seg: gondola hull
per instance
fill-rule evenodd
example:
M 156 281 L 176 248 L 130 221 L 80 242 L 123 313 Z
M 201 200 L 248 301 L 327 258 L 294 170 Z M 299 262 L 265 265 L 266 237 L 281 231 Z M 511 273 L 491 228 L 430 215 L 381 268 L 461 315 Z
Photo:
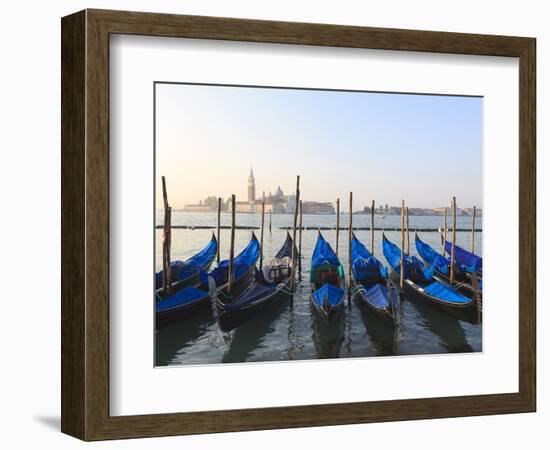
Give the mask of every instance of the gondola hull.
M 455 281 L 453 287 L 457 290 L 462 294 L 470 298 L 473 298 L 475 294 L 475 291 L 468 276 L 462 272 L 455 272 Z M 441 272 L 435 269 L 435 276 L 448 283 L 450 282 L 450 278 L 448 275 Z M 477 293 L 480 299 L 482 299 L 482 291 L 478 289 Z
M 355 293 L 354 298 L 356 304 L 361 308 L 374 313 L 387 324 L 395 325 L 397 321 L 397 314 L 398 308 L 396 307 L 393 312 L 390 306 L 382 307 L 377 306 L 368 296 L 365 288 L 354 280 L 353 278 L 352 281 Z M 399 304 L 399 292 L 397 289 L 393 289 L 393 295 L 395 295 L 397 300 L 395 304 Z M 386 298 L 388 297 L 387 292 L 387 286 L 381 286 L 381 288 L 386 290 Z
M 452 303 L 443 301 L 439 298 L 426 293 L 422 288 L 410 280 L 404 280 L 404 292 L 406 297 L 414 301 L 420 301 L 446 312 L 460 320 L 475 324 L 480 323 L 482 318 L 481 307 L 476 297 L 472 298 L 469 302 L 463 303 Z
M 276 307 L 286 303 L 290 296 L 290 277 L 285 282 L 281 283 L 275 288 L 264 296 L 245 306 L 233 309 L 227 305 L 218 300 L 217 305 L 219 313 L 219 325 L 223 331 L 229 331 L 256 316 L 263 310 Z M 246 294 L 247 290 L 242 293 Z
M 163 310 L 157 309 L 155 327 L 159 329 L 184 319 L 204 309 L 212 308 L 212 299 L 205 286 L 200 289 L 204 291 L 204 297 L 190 304 L 186 304 Z M 232 292 L 237 293 L 241 292 L 252 282 L 254 274 L 254 265 L 249 270 L 242 275 L 232 283 Z M 227 295 L 227 285 L 221 288 L 224 295 Z M 157 307 L 162 304 L 162 300 L 157 303 Z
M 204 310 L 211 309 L 211 298 L 206 290 L 203 297 L 189 304 L 182 305 L 167 309 L 161 310 L 157 310 L 155 316 L 155 329 L 160 329 L 166 327 L 186 318 L 199 312 Z
M 213 235 L 211 240 L 207 246 L 195 255 L 185 261 L 173 261 L 170 268 L 172 293 L 176 292 L 188 286 L 198 286 L 200 279 L 200 270 L 207 271 L 213 263 L 217 252 L 218 244 L 216 237 Z M 157 293 L 162 294 L 163 288 L 163 270 L 155 274 L 155 281 Z M 182 269 L 185 272 L 181 273 Z
M 317 290 L 315 284 L 311 283 L 311 294 L 310 299 L 317 316 L 329 323 L 335 322 L 339 319 L 341 314 L 344 309 L 344 304 L 345 290 L 330 285 L 328 286 L 333 287 L 331 295 L 332 296 L 330 301 L 323 302 L 319 302 L 318 293 L 324 286 Z

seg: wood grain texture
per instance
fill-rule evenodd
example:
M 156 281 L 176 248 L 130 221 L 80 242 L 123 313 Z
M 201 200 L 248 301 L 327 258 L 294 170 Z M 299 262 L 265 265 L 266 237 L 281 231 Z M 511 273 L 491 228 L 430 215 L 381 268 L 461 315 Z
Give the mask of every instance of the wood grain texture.
M 62 318 L 61 339 L 62 364 L 61 371 L 62 395 L 62 405 L 61 428 L 63 432 L 82 437 L 85 429 L 82 411 L 86 408 L 84 399 L 85 383 L 85 344 L 84 340 L 85 318 L 84 304 L 85 298 L 84 284 L 86 276 L 85 265 L 85 211 L 84 207 L 85 179 L 85 12 L 80 12 L 62 19 L 62 46 L 61 50 L 62 70 L 61 112 L 62 116 L 61 141 L 62 145 L 61 174 L 61 230 L 62 234 L 61 281 L 62 300 L 61 309 Z
M 220 432 L 478 415 L 535 411 L 536 402 L 535 281 L 536 240 L 535 64 L 535 39 L 528 38 L 294 23 L 114 11 L 88 10 L 63 18 L 62 26 L 62 431 L 82 439 L 92 440 Z M 115 417 L 109 415 L 109 38 L 111 33 L 342 47 L 519 57 L 520 63 L 520 205 L 520 255 L 519 274 L 520 316 L 519 392 L 507 394 L 318 405 L 222 411 Z

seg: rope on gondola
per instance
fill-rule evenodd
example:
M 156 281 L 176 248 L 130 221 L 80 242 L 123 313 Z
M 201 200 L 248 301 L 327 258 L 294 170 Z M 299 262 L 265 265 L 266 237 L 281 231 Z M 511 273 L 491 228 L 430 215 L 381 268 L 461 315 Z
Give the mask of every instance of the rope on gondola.
M 234 299 L 234 297 L 228 293 L 222 288 L 217 288 L 214 293 L 211 293 L 212 298 L 213 297 L 217 296 L 222 298 L 225 300 L 230 300 Z M 279 292 L 281 292 L 288 295 L 292 295 L 293 291 L 289 288 L 284 285 L 283 286 L 279 288 Z
M 366 293 L 366 289 L 360 286 L 359 286 L 350 292 L 352 297 L 359 293 L 363 295 L 364 294 Z

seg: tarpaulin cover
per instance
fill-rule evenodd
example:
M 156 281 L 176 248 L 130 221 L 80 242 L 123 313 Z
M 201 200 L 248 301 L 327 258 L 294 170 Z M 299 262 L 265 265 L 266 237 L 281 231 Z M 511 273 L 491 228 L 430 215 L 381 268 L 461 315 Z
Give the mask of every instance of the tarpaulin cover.
M 213 234 L 211 241 L 199 252 L 185 261 L 178 260 L 171 262 L 170 267 L 171 282 L 174 283 L 188 278 L 198 273 L 200 269 L 206 270 L 209 267 L 217 253 L 218 244 L 215 236 Z M 163 271 L 161 271 L 156 273 L 156 288 L 158 289 L 162 287 L 163 281 Z
M 226 311 L 235 311 L 243 308 L 275 293 L 280 284 L 267 282 L 261 271 L 257 271 L 257 280 L 239 296 L 224 306 Z M 288 261 L 292 253 L 292 239 L 288 233 L 286 239 L 283 245 L 273 260 L 275 263 L 279 263 L 283 261 Z M 269 272 L 270 266 L 265 266 L 263 269 Z
M 456 303 L 458 304 L 469 303 L 471 300 L 461 294 L 450 286 L 443 284 L 439 282 L 435 281 L 430 284 L 424 288 L 424 292 L 432 296 L 450 303 Z
M 362 292 L 363 299 L 362 297 L 361 300 L 367 301 L 376 307 L 381 309 L 389 306 L 390 305 L 388 297 L 389 292 L 387 286 L 378 283 Z
M 338 258 L 330 245 L 324 238 L 321 233 L 319 233 L 312 257 L 312 261 L 311 265 L 312 269 L 320 265 L 324 264 L 328 264 L 334 266 L 339 266 L 340 264 Z
M 415 238 L 415 242 L 416 248 L 421 257 L 431 266 L 432 266 L 438 271 L 444 274 L 448 275 L 450 272 L 449 265 L 450 267 L 450 260 L 434 250 L 433 248 L 424 242 L 416 235 Z
M 291 257 L 292 255 L 292 238 L 288 232 L 287 233 L 286 240 L 281 248 L 275 256 L 275 258 L 279 259 L 283 259 L 285 257 Z M 297 249 L 295 249 L 295 253 L 297 256 Z
M 247 272 L 251 267 L 255 265 L 259 256 L 260 246 L 256 236 L 253 234 L 249 243 L 245 249 L 238 255 L 234 258 L 233 265 L 233 275 L 235 280 Z M 229 259 L 220 262 L 218 266 L 208 274 L 216 281 L 216 286 L 220 286 L 226 283 L 228 279 Z M 204 275 L 201 273 L 201 279 L 204 285 L 207 285 L 204 279 Z
M 433 276 L 433 268 L 429 267 L 426 268 L 420 259 L 414 256 L 405 255 L 404 260 L 404 278 L 414 281 L 425 280 L 430 280 Z M 387 239 L 384 234 L 383 239 L 383 253 L 391 267 L 396 273 L 400 274 L 401 250 L 394 244 Z
M 335 286 L 331 284 L 325 284 L 319 289 L 312 293 L 312 297 L 315 302 L 320 306 L 322 306 L 326 298 L 332 307 L 336 307 L 342 303 L 344 296 L 344 290 Z
M 454 256 L 455 262 L 460 265 L 461 265 L 464 270 L 471 273 L 481 271 L 482 269 L 482 258 L 460 247 L 455 244 Z M 451 253 L 452 244 L 446 240 L 445 245 L 446 252 L 450 255 Z
M 189 286 L 165 299 L 156 302 L 156 312 L 164 312 L 169 310 L 191 305 L 192 304 L 206 299 L 209 297 L 208 293 L 202 290 Z
M 264 285 L 259 283 L 255 283 L 243 292 L 244 293 L 223 307 L 228 311 L 233 311 L 238 310 L 244 307 L 270 295 L 274 293 L 277 287 L 277 284 L 268 285 Z
M 358 239 L 354 235 L 351 242 L 352 269 L 355 280 L 362 284 L 367 284 L 371 282 L 376 282 L 387 277 L 387 269 L 382 265 L 378 259 L 374 257 Z

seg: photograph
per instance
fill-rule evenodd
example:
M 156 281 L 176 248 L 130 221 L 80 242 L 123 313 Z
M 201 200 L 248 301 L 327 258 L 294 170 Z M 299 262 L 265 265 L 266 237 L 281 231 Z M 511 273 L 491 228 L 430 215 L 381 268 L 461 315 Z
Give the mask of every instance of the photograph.
M 482 352 L 483 97 L 283 87 L 154 82 L 155 259 L 154 263 L 155 367 L 170 366 L 477 352 Z

